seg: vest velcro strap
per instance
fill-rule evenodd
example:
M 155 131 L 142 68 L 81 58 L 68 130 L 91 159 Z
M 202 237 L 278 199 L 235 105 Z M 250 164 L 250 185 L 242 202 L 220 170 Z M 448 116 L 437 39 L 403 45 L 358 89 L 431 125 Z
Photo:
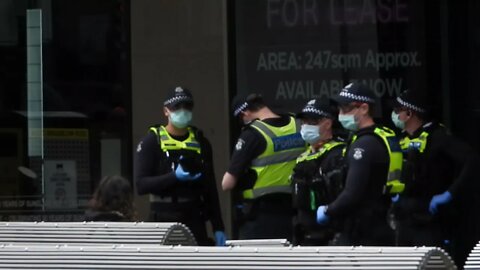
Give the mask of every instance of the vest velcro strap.
M 298 150 L 287 151 L 279 153 L 278 153 L 274 155 L 258 158 L 254 159 L 251 164 L 252 164 L 252 167 L 258 167 L 281 163 L 290 161 L 295 160 L 302 153 L 303 153 L 304 149 L 300 149 Z
M 255 199 L 268 194 L 279 193 L 291 194 L 292 192 L 291 187 L 289 186 L 271 186 L 269 187 L 265 187 L 246 190 L 243 193 L 243 198 L 246 199 Z

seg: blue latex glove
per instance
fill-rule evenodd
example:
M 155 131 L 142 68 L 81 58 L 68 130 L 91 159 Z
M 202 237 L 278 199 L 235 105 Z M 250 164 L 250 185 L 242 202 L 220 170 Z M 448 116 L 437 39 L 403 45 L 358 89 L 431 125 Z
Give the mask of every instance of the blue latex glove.
M 317 216 L 316 214 L 317 219 L 317 223 L 321 225 L 324 225 L 328 223 L 329 219 L 329 218 L 325 213 L 327 206 L 323 205 L 321 206 L 319 206 L 317 210 Z
M 191 181 L 196 180 L 200 178 L 202 174 L 200 173 L 198 173 L 192 176 L 189 172 L 184 171 L 184 170 L 180 163 L 176 168 L 175 172 L 176 178 L 180 181 Z
M 444 204 L 448 203 L 452 200 L 452 196 L 450 192 L 448 191 L 445 192 L 441 194 L 438 194 L 433 196 L 430 202 L 429 209 L 429 210 L 432 215 L 437 213 L 438 211 L 438 206 Z
M 224 232 L 222 231 L 215 231 L 215 238 L 216 246 L 225 246 L 226 242 L 226 236 Z
M 391 197 L 391 202 L 395 204 L 395 203 L 399 202 L 400 199 L 400 195 L 398 194 L 394 195 L 396 196 Z

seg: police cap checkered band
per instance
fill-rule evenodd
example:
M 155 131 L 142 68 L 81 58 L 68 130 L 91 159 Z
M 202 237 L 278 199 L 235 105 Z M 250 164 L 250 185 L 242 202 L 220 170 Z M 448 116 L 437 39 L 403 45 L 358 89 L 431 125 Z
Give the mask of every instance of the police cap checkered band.
M 375 95 L 373 91 L 366 85 L 362 83 L 354 82 L 345 86 L 340 92 L 340 93 L 331 98 L 339 105 L 344 105 L 348 104 L 352 102 L 358 102 L 374 104 L 375 102 Z
M 303 108 L 302 113 L 304 113 L 309 114 L 307 113 L 315 114 L 321 117 L 325 117 L 332 118 L 332 116 L 331 114 L 326 112 L 322 110 L 317 109 L 311 106 L 305 106 L 307 107 Z
M 402 106 L 415 111 L 422 113 L 426 112 L 427 111 L 423 108 L 417 106 L 408 102 L 407 102 L 400 97 L 397 97 L 396 101 Z
M 173 106 L 180 103 L 189 103 L 193 105 L 193 97 L 189 90 L 178 86 L 173 89 L 173 91 L 169 92 L 167 97 L 163 104 L 165 105 L 163 106 Z
M 248 106 L 248 104 L 249 103 L 245 102 L 239 105 L 239 106 L 235 108 L 234 113 L 235 118 L 237 116 L 242 112 L 246 110 Z
M 183 102 L 191 102 L 193 101 L 191 97 L 185 95 L 183 96 L 176 96 L 169 99 L 164 102 L 164 106 L 167 106 L 171 104 L 177 104 Z
M 355 94 L 351 93 L 350 93 L 347 91 L 341 91 L 339 95 L 342 97 L 344 97 L 352 100 L 353 101 L 358 101 L 368 103 L 374 103 L 375 101 L 374 99 L 369 97 Z

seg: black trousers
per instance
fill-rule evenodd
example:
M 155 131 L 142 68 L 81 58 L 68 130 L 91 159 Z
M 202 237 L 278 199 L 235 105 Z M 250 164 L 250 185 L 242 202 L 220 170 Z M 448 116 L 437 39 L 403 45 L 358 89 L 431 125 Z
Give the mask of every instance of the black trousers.
M 445 235 L 441 225 L 435 222 L 423 223 L 416 222 L 411 219 L 403 219 L 397 221 L 397 245 L 402 246 L 432 246 L 443 247 L 445 238 L 444 240 Z
M 183 205 L 179 204 L 170 204 L 152 204 L 150 215 L 150 221 L 163 222 L 179 222 L 187 226 L 194 236 L 199 246 L 211 246 L 215 244 L 213 240 L 209 238 L 207 232 L 205 219 L 203 215 L 202 210 L 197 207 L 193 204 L 187 204 Z
M 395 235 L 393 230 L 388 224 L 386 215 L 370 215 L 366 214 L 348 218 L 345 219 L 344 227 L 339 234 L 338 233 L 332 243 L 333 245 L 342 246 L 358 245 L 369 246 L 394 246 Z
M 286 239 L 291 241 L 293 233 L 292 219 L 293 215 L 291 196 L 282 195 L 278 196 L 270 196 L 258 199 L 254 202 L 250 213 L 249 214 L 247 219 L 243 220 L 239 230 L 239 239 Z

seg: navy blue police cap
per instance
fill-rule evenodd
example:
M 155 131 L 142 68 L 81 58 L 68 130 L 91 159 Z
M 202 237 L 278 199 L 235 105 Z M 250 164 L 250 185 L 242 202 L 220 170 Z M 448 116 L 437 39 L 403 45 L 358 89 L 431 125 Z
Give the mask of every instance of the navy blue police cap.
M 409 89 L 401 92 L 396 98 L 393 102 L 393 107 L 395 108 L 404 107 L 411 110 L 421 113 L 425 113 L 427 112 L 429 108 L 426 95 L 417 91 L 413 91 Z
M 347 85 L 335 96 L 331 98 L 339 105 L 345 105 L 349 104 L 353 102 L 359 102 L 373 104 L 375 103 L 375 95 L 373 91 L 369 87 L 362 83 L 353 82 Z
M 193 97 L 191 93 L 188 89 L 178 86 L 168 93 L 166 98 L 164 102 L 164 106 L 169 107 L 173 107 L 179 104 L 185 103 L 193 107 L 194 102 L 193 101 Z
M 335 114 L 336 114 L 335 110 L 333 108 L 327 101 L 319 99 L 313 99 L 309 101 L 308 101 L 306 105 L 303 107 L 302 111 L 296 114 L 296 118 L 304 119 L 307 118 L 314 119 L 327 118 L 331 118 L 331 119 L 335 118 Z
M 263 98 L 261 94 L 253 93 L 249 94 L 240 94 L 234 97 L 233 101 L 232 102 L 232 106 L 233 116 L 236 117 L 240 115 L 240 113 L 241 113 L 249 109 L 249 107 L 252 103 L 259 102 L 263 103 Z

